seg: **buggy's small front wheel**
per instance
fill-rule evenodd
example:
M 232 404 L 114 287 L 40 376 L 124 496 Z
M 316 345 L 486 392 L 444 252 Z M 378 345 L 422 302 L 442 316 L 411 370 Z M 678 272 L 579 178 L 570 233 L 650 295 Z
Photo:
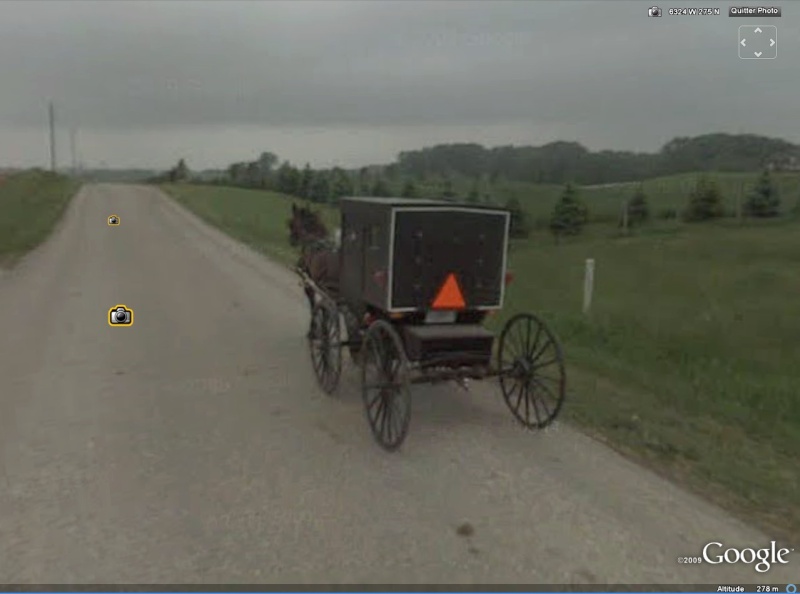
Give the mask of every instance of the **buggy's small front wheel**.
M 338 385 L 341 373 L 341 334 L 339 312 L 335 305 L 326 299 L 322 299 L 313 307 L 310 328 L 308 336 L 311 359 L 318 382 L 323 390 L 328 394 L 332 394 Z
M 497 366 L 499 370 L 499 379 L 504 399 L 515 418 L 529 429 L 538 429 L 546 427 L 556 418 L 563 404 L 566 390 L 566 378 L 562 350 L 557 338 L 541 319 L 529 313 L 521 313 L 511 318 L 502 330 L 497 355 Z
M 411 402 L 408 378 L 408 364 L 401 339 L 391 324 L 383 320 L 378 320 L 370 325 L 365 334 L 360 353 L 362 376 L 362 395 L 367 419 L 374 437 L 378 444 L 386 450 L 391 451 L 398 449 L 405 439 L 410 424 Z

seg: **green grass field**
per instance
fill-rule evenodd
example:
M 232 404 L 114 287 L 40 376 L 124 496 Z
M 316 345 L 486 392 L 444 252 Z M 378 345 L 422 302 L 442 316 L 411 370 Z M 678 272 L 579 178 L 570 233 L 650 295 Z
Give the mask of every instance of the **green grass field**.
M 556 245 L 544 231 L 512 246 L 510 267 L 516 274 L 503 313 L 491 321 L 497 327 L 517 311 L 541 312 L 561 337 L 569 362 L 570 393 L 564 416 L 620 450 L 695 489 L 742 516 L 794 541 L 800 533 L 800 248 L 800 219 L 759 223 L 686 225 L 676 221 L 660 222 L 627 237 L 619 237 L 615 225 L 592 224 L 582 236 Z M 199 186 L 165 186 L 178 201 L 231 234 L 287 263 L 294 259 L 286 239 L 291 200 L 270 192 Z M 683 176 L 668 180 L 653 180 L 650 202 L 653 209 L 683 204 L 685 197 L 676 193 L 689 178 Z M 596 281 L 593 308 L 588 317 L 581 312 L 585 258 L 596 260 Z M 619 204 L 619 188 L 584 190 L 591 208 L 594 203 Z M 780 184 L 785 196 L 798 193 L 797 176 L 783 176 Z M 735 188 L 749 177 L 720 175 L 720 187 Z M 325 218 L 335 227 L 336 211 L 325 207 Z
M 0 182 L 0 266 L 10 266 L 20 257 L 46 239 L 60 219 L 70 200 L 79 188 L 80 183 L 64 176 L 38 171 L 31 171 L 8 176 Z

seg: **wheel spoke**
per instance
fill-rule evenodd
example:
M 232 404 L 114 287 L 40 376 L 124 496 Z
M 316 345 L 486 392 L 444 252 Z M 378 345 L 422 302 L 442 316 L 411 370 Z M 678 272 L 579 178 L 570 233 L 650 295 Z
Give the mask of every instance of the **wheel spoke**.
M 335 325 L 329 329 L 329 332 L 327 336 L 328 340 L 332 347 L 338 340 L 338 330 Z
M 524 355 L 526 361 L 531 361 L 533 352 L 534 352 L 539 344 L 542 332 L 542 328 L 541 325 L 537 325 L 536 334 L 534 340 L 530 343 L 526 345 L 526 349 Z M 529 324 L 531 323 L 529 319 Z
M 323 370 L 328 369 L 330 364 L 329 351 L 328 347 L 327 342 L 323 337 L 319 345 L 319 350 L 320 358 L 322 362 Z
M 386 434 L 387 442 L 391 444 L 394 440 L 395 431 L 396 417 L 394 409 L 394 404 L 392 395 L 387 395 L 387 410 L 388 414 L 386 428 Z
M 532 404 L 536 418 L 537 426 L 542 426 L 542 420 L 539 413 L 538 399 L 536 397 L 535 392 L 529 388 L 533 387 L 528 382 L 529 392 L 529 396 L 532 402 Z M 549 418 L 549 412 L 547 416 Z M 545 406 L 545 411 L 547 410 Z
M 544 353 L 549 346 L 554 344 L 550 338 L 546 336 L 545 342 L 541 349 L 536 352 L 530 360 L 531 363 L 535 363 Z
M 553 417 L 553 410 L 547 404 L 547 398 L 542 398 L 537 398 L 534 402 L 540 402 L 542 407 L 543 407 L 546 414 L 547 421 Z M 544 387 L 544 386 L 538 383 L 539 387 Z M 547 391 L 546 387 L 544 391 Z
M 514 343 L 518 346 L 518 351 L 517 356 L 522 353 L 526 351 L 530 338 L 529 332 L 527 332 L 528 328 L 524 325 L 520 324 L 518 327 L 516 335 L 518 340 Z
M 381 394 L 382 408 L 383 414 L 381 418 L 380 432 L 381 436 L 385 436 L 386 434 L 385 428 L 388 415 L 388 403 L 384 394 Z
M 371 416 L 372 414 L 377 405 L 381 403 L 380 392 L 376 392 L 375 396 L 370 399 L 366 407 Z M 376 417 L 378 412 L 375 412 Z M 369 418 L 373 418 L 372 416 Z
M 371 420 L 376 424 L 382 417 L 384 413 L 384 401 L 380 392 L 378 392 L 373 402 L 372 410 L 374 411 L 374 415 Z
M 514 407 L 512 404 L 512 399 L 517 389 L 521 385 L 515 381 L 511 383 L 511 387 L 504 391 L 504 396 L 508 405 L 513 411 Z
M 394 434 L 397 438 L 402 434 L 404 418 L 406 412 L 399 395 L 394 395 L 392 399 L 393 411 L 393 422 Z
M 532 366 L 532 368 L 534 371 L 551 365 L 559 362 L 559 358 L 555 355 L 554 357 L 544 362 L 541 362 Z
M 321 369 L 322 362 L 319 347 L 316 343 L 312 348 L 312 354 L 313 362 L 315 373 L 319 374 Z
M 537 377 L 531 378 L 535 384 L 550 396 L 555 404 L 557 404 L 559 400 L 553 392 L 544 384 L 539 381 Z M 548 413 L 548 418 L 552 415 L 546 404 L 546 399 L 542 397 L 541 401 L 545 409 Z
M 518 413 L 521 406 L 522 400 L 524 396 L 524 384 L 518 382 L 518 383 L 514 384 L 520 388 L 518 398 L 517 396 L 516 405 L 514 406 L 514 410 Z
M 372 416 L 372 421 L 376 423 L 378 422 L 383 413 L 383 402 L 380 391 L 379 389 L 375 394 L 371 404 Z
M 518 330 L 517 328 L 516 336 L 518 340 L 514 343 L 516 347 L 514 355 L 515 359 L 525 354 L 527 349 L 530 338 L 530 333 L 525 334 L 525 330 L 520 323 Z
M 525 417 L 526 421 L 530 422 L 530 404 L 529 385 L 526 381 L 523 385 L 523 389 L 525 406 Z
M 548 375 L 543 374 L 539 373 L 536 373 L 535 376 L 536 378 L 549 381 L 554 383 L 556 384 L 560 384 L 562 380 L 559 378 L 555 378 Z
M 385 427 L 390 413 L 387 400 L 384 394 L 380 394 L 380 401 L 381 403 L 379 409 L 380 413 L 379 420 L 380 418 L 381 433 L 385 435 Z
M 531 331 L 531 326 L 532 322 L 530 318 L 526 320 L 525 345 L 524 355 L 525 354 L 526 358 L 531 347 L 530 341 L 532 332 Z M 537 336 L 534 340 L 535 343 L 538 339 L 538 331 Z

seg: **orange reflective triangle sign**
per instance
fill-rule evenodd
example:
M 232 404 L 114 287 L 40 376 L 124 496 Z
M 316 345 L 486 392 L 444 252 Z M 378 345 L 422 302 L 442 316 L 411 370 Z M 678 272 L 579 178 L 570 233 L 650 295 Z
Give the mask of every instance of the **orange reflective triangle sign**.
M 432 304 L 432 309 L 463 309 L 466 305 L 463 295 L 456 278 L 452 272 L 447 277 Z

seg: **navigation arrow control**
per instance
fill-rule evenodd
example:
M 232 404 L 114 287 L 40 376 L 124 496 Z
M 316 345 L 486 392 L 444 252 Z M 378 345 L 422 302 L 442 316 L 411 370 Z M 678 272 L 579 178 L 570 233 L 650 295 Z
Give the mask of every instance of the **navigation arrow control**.
M 771 60 L 777 58 L 777 46 L 778 36 L 777 27 L 772 25 L 758 25 L 754 24 L 739 26 L 737 39 L 738 45 L 738 55 L 740 59 L 749 60 Z

